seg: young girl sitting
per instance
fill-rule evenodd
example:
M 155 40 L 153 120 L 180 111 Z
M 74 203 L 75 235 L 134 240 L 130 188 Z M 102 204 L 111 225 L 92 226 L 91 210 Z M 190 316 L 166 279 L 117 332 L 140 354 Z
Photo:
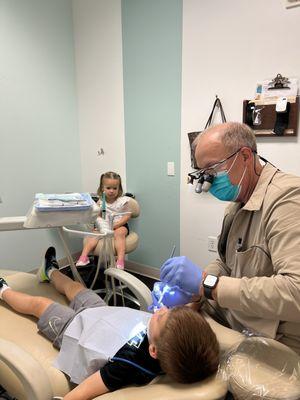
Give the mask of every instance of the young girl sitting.
M 107 219 L 110 214 L 115 213 L 123 213 L 128 211 L 128 207 L 127 204 L 129 200 L 126 196 L 122 196 L 123 192 L 120 174 L 119 176 L 116 172 L 106 172 L 100 176 L 100 184 L 97 193 L 99 197 L 98 203 L 101 208 L 101 215 L 102 219 Z M 125 249 L 125 238 L 129 232 L 128 222 L 132 214 L 125 214 L 127 215 L 120 216 L 116 215 L 113 220 L 114 238 L 117 257 L 116 267 L 120 269 L 124 269 Z M 89 264 L 88 254 L 96 248 L 99 239 L 90 237 L 84 240 L 84 246 L 81 254 L 75 266 L 84 266 Z

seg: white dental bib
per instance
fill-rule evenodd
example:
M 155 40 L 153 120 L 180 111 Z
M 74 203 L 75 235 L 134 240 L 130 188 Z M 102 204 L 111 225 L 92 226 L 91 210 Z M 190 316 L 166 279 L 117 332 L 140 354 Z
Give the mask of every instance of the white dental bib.
M 77 314 L 66 330 L 63 337 L 61 349 L 57 358 L 54 362 L 54 366 L 70 376 L 71 381 L 78 384 L 105 365 L 109 359 L 115 355 L 119 349 L 148 325 L 151 314 L 146 312 L 125 307 L 116 307 L 105 306 L 86 309 Z

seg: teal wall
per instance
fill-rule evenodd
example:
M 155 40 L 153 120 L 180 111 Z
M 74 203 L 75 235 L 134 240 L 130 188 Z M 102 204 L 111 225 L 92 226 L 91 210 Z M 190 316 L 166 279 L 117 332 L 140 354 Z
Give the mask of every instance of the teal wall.
M 76 98 L 72 9 L 71 0 L 0 0 L 0 145 L 1 149 L 0 166 L 0 195 L 3 201 L 0 205 L 0 217 L 26 215 L 36 192 L 50 192 L 81 191 L 81 179 L 80 156 Z M 58 246 L 59 256 L 62 255 L 58 241 L 53 232 L 44 230 L 29 232 L 0 232 L 0 267 L 5 268 L 32 269 L 40 263 L 41 256 L 47 246 L 53 244 Z
M 122 0 L 123 57 L 126 163 L 127 189 L 135 194 L 141 206 L 141 216 L 131 224 L 140 236 L 140 244 L 137 250 L 130 256 L 130 260 L 147 265 L 158 267 L 169 255 L 174 244 L 179 252 L 180 230 L 180 212 L 179 207 L 180 173 L 181 71 L 182 19 L 182 0 Z M 174 177 L 167 176 L 167 161 L 174 161 L 176 174 Z

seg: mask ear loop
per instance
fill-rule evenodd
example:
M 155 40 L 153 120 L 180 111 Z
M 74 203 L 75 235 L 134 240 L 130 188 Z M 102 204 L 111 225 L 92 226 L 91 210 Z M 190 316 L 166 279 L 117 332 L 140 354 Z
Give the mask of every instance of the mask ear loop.
M 239 187 L 239 191 L 237 197 L 237 199 L 240 193 L 241 187 L 241 185 L 242 181 L 245 175 L 247 168 L 247 164 L 244 169 L 244 171 L 240 180 L 238 184 Z
M 241 178 L 238 184 L 239 185 L 241 185 L 241 183 L 244 177 L 246 172 L 247 166 L 245 166 L 245 168 Z
M 244 169 L 242 176 L 237 186 L 239 187 L 239 190 L 237 195 L 236 197 L 237 199 L 240 193 L 241 187 L 241 183 L 244 177 L 246 172 L 247 167 L 247 165 Z M 229 173 L 233 166 L 235 162 L 238 155 L 238 153 L 237 153 L 232 164 L 228 170 L 227 169 L 227 173 Z
M 230 167 L 227 171 L 227 173 L 229 173 L 233 166 L 237 158 L 238 154 L 239 153 L 237 153 Z

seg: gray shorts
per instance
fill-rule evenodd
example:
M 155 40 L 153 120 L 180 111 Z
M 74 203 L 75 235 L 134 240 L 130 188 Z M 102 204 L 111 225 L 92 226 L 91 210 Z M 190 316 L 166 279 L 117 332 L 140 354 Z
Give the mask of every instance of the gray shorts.
M 87 289 L 84 289 L 79 292 L 71 302 L 69 306 L 65 306 L 55 302 L 50 305 L 40 317 L 37 324 L 39 331 L 49 339 L 50 339 L 54 346 L 60 349 L 64 332 L 67 327 L 76 315 L 83 310 L 89 308 L 105 306 L 107 304 L 98 295 L 91 290 Z

